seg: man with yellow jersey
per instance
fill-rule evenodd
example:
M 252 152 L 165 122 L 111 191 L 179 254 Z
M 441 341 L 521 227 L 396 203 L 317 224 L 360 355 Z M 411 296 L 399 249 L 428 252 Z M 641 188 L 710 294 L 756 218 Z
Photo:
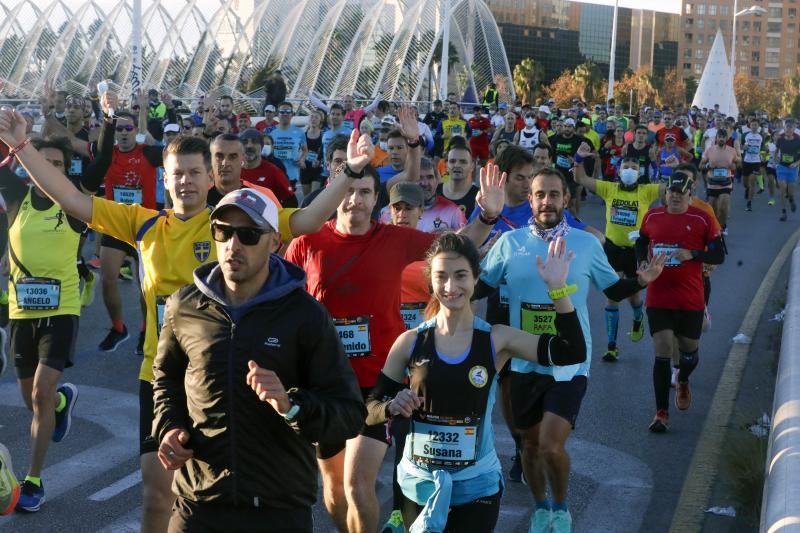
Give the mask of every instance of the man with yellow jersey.
M 9 308 L 11 344 L 17 378 L 24 402 L 33 415 L 31 425 L 31 458 L 28 472 L 24 479 L 16 509 L 25 512 L 37 512 L 46 499 L 41 475 L 50 441 L 61 442 L 69 433 L 73 408 L 79 391 L 71 382 L 58 386 L 64 369 L 71 367 L 81 306 L 78 269 L 75 260 L 85 224 L 69 216 L 39 189 L 26 184 L 22 166 L 13 172 L 2 166 L 0 170 L 0 187 L 8 209 L 9 291 Z M 67 180 L 68 162 L 72 161 L 72 151 L 68 139 L 36 139 L 30 143 L 29 151 L 37 151 L 44 164 Z
M 57 172 L 34 150 L 26 145 L 25 120 L 18 112 L 4 108 L 0 113 L 0 137 L 15 153 L 35 182 L 70 215 L 89 223 L 90 227 L 134 246 L 140 258 L 140 277 L 147 308 L 144 360 L 140 372 L 140 454 L 144 489 L 142 531 L 166 531 L 174 496 L 170 491 L 172 475 L 161 466 L 156 456 L 157 445 L 152 437 L 153 401 L 152 394 L 152 366 L 163 308 L 160 301 L 182 286 L 193 282 L 193 270 L 202 264 L 216 260 L 215 249 L 211 242 L 207 196 L 213 183 L 210 174 L 211 154 L 207 143 L 203 139 L 181 136 L 166 146 L 164 158 L 165 185 L 173 202 L 173 209 L 155 211 L 136 205 L 125 205 L 83 195 L 62 175 Z M 278 215 L 282 237 L 287 240 L 294 236 L 318 231 L 344 197 L 353 179 L 343 173 L 332 181 L 311 205 L 303 209 L 282 209 Z M 348 164 L 356 173 L 366 166 L 372 155 L 372 145 L 368 137 L 362 136 L 355 129 L 348 146 Z
M 621 277 L 636 277 L 637 264 L 634 246 L 635 239 L 645 214 L 651 204 L 659 198 L 662 185 L 656 184 L 638 184 L 640 164 L 638 158 L 626 157 L 620 163 L 618 181 L 614 182 L 596 180 L 587 176 L 581 165 L 575 165 L 576 180 L 587 189 L 595 193 L 606 202 L 606 224 L 604 249 L 610 264 Z M 603 361 L 614 362 L 618 359 L 617 339 L 619 320 L 619 302 L 609 299 L 605 310 L 606 328 L 608 340 L 608 347 L 603 357 Z M 644 331 L 644 319 L 643 304 L 638 291 L 628 298 L 633 310 L 633 326 L 630 337 L 633 342 L 641 341 Z

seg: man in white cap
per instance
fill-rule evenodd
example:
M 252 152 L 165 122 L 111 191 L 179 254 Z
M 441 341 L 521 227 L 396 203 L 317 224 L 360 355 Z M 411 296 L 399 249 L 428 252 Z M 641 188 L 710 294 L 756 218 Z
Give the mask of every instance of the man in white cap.
M 274 105 L 269 104 L 265 106 L 264 111 L 265 118 L 257 123 L 256 122 L 255 128 L 263 134 L 271 134 L 273 130 L 277 127 L 277 123 L 275 120 L 275 114 L 277 110 Z
M 158 458 L 165 469 L 177 470 L 173 487 L 178 496 L 170 521 L 169 531 L 225 530 L 235 521 L 238 531 L 263 531 L 266 523 L 280 524 L 280 530 L 313 531 L 312 507 L 318 494 L 314 443 L 355 437 L 361 429 L 366 412 L 354 374 L 327 310 L 305 291 L 305 272 L 273 253 L 280 245 L 278 204 L 260 192 L 245 188 L 228 193 L 209 216 L 219 262 L 209 262 L 194 270 L 194 284 L 186 286 L 168 298 L 154 368 L 154 433 L 159 443 Z

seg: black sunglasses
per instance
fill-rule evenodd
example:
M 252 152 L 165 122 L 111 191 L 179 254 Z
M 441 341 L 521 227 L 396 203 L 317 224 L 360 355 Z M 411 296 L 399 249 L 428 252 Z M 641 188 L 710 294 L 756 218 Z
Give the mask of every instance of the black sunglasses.
M 211 226 L 213 239 L 218 242 L 226 242 L 232 239 L 235 233 L 241 244 L 248 246 L 254 245 L 258 243 L 262 235 L 272 231 L 249 227 L 237 227 L 226 225 L 222 225 L 212 222 Z
M 116 131 L 119 132 L 127 131 L 131 131 L 135 129 L 135 126 L 131 124 L 127 124 L 123 126 L 116 126 Z

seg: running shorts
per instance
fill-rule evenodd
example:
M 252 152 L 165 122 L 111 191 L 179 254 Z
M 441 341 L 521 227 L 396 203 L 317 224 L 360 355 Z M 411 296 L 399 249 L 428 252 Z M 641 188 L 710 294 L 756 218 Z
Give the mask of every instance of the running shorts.
M 696 340 L 701 336 L 704 314 L 704 310 L 688 310 L 655 308 L 650 307 L 646 308 L 648 320 L 649 328 L 651 336 L 658 332 L 666 330 L 672 330 L 675 336 Z
M 450 507 L 447 516 L 447 521 L 444 531 L 455 533 L 465 532 L 476 533 L 490 533 L 494 531 L 499 517 L 500 503 L 502 496 L 502 488 L 499 488 L 498 492 L 490 496 L 482 497 L 465 504 Z M 423 506 L 404 496 L 401 508 L 404 524 L 412 524 L 422 511 Z
M 295 508 L 283 509 L 246 506 L 221 505 L 210 502 L 194 502 L 179 496 L 173 505 L 167 533 L 201 533 L 220 532 L 253 533 L 267 531 L 271 533 L 313 533 L 313 521 L 312 508 Z
M 58 315 L 50 317 L 25 319 L 10 319 L 10 349 L 14 357 L 15 370 L 18 378 L 22 379 L 33 378 L 39 363 L 60 372 L 73 365 L 73 357 L 77 338 L 79 318 L 77 315 Z
M 747 176 L 753 174 L 760 174 L 762 166 L 762 163 L 754 163 L 742 162 L 742 175 Z
M 571 381 L 555 381 L 552 376 L 540 374 L 533 372 L 525 373 L 511 372 L 510 377 L 512 414 L 515 427 L 525 429 L 535 426 L 541 422 L 544 412 L 550 412 L 562 418 L 570 423 L 574 429 L 582 401 L 586 391 L 588 382 L 586 376 L 575 376 Z
M 136 256 L 136 251 L 132 246 L 125 242 L 119 240 L 115 238 L 104 234 L 101 239 L 101 246 L 118 250 L 125 252 L 128 256 Z
M 798 168 L 791 168 L 781 165 L 777 165 L 776 172 L 777 180 L 782 182 L 791 183 L 796 183 L 798 176 Z
M 606 238 L 605 242 L 603 246 L 605 252 L 609 263 L 616 272 L 623 272 L 626 278 L 636 277 L 637 265 L 635 250 L 633 247 L 621 247 L 614 244 L 610 239 Z
M 724 194 L 728 194 L 728 195 L 732 194 L 733 186 L 729 187 L 714 189 L 707 189 L 707 193 L 709 198 L 715 198 L 720 196 Z

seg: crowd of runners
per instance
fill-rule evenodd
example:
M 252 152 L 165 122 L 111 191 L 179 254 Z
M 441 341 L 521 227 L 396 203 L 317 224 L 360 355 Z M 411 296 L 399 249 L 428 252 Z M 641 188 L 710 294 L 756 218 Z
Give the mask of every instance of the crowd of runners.
M 670 389 L 678 410 L 691 408 L 690 376 L 700 362 L 700 336 L 708 328 L 712 273 L 725 259 L 732 194 L 744 194 L 747 210 L 773 210 L 776 220 L 787 221 L 796 210 L 794 190 L 800 164 L 800 132 L 793 117 L 726 117 L 716 109 L 642 109 L 633 116 L 614 103 L 558 108 L 552 98 L 530 105 L 502 102 L 491 86 L 480 103 L 464 105 L 453 94 L 422 109 L 377 98 L 360 108 L 353 99 L 266 102 L 260 119 L 236 112 L 232 97 L 199 98 L 190 110 L 164 92 L 142 92 L 126 106 L 110 91 L 88 98 L 47 87 L 37 116 L 0 108 L 1 237 L 8 288 L 0 296 L 5 311 L 0 372 L 13 365 L 21 395 L 32 414 L 30 455 L 18 484 L 6 449 L 0 445 L 0 513 L 39 511 L 46 498 L 44 471 L 48 446 L 68 436 L 81 388 L 62 379 L 72 363 L 82 308 L 92 305 L 98 277 L 109 330 L 96 349 L 105 353 L 125 348 L 137 338 L 140 453 L 143 494 L 142 531 L 313 531 L 312 507 L 318 495 L 341 532 L 489 532 L 497 525 L 505 483 L 526 481 L 531 493 L 530 532 L 570 532 L 568 440 L 579 416 L 593 355 L 590 325 L 603 314 L 608 338 L 602 361 L 615 364 L 622 356 L 619 340 L 620 301 L 632 307 L 631 342 L 652 336 L 654 417 L 641 428 L 660 434 L 670 430 Z M 491 420 L 496 398 L 516 446 L 510 471 L 501 470 Z M 391 445 L 395 463 L 393 512 L 382 517 L 376 493 L 377 474 Z M 135 278 L 140 294 L 141 317 L 124 316 L 118 279 Z M 605 228 L 592 228 L 578 218 L 589 194 L 605 203 Z M 607 297 L 605 309 L 591 309 L 586 300 L 592 285 Z

